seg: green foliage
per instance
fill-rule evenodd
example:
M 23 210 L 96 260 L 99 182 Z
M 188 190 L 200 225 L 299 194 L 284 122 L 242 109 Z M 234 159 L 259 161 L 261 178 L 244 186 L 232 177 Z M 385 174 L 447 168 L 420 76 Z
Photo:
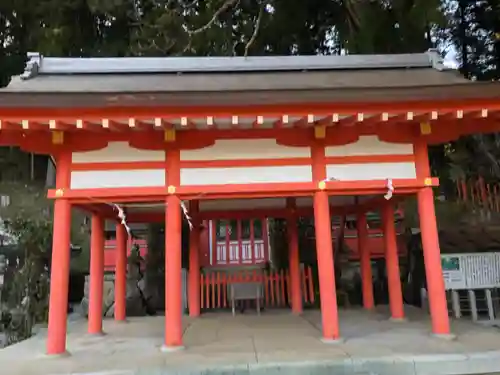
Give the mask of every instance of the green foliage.
M 27 0 L 5 0 L 0 6 L 0 70 L 2 85 L 22 70 L 25 52 L 37 51 L 49 56 L 167 56 L 190 55 L 202 56 L 319 54 L 420 52 L 431 45 L 429 31 L 441 26 L 444 20 L 439 0 L 382 0 L 361 2 L 356 0 L 204 0 L 179 1 L 125 0 L 45 0 L 36 2 Z
M 7 232 L 16 242 L 16 258 L 9 257 L 9 267 L 3 292 L 2 311 L 2 317 L 7 316 L 7 321 L 6 330 L 11 343 L 30 337 L 34 324 L 46 321 L 48 315 L 49 269 L 52 229 L 50 222 L 41 217 L 35 218 L 20 214 L 14 218 L 8 220 L 4 225 Z
M 0 242 L 0 252 L 6 255 L 9 261 L 5 284 L 2 293 L 2 314 L 4 325 L 11 343 L 30 337 L 34 324 L 46 322 L 48 310 L 49 274 L 51 257 L 52 237 L 52 202 L 46 199 L 46 190 L 42 183 L 28 181 L 13 181 L 0 183 L 0 194 L 10 198 L 10 204 L 0 208 L 0 217 L 2 221 L 3 234 L 10 246 L 3 246 Z M 77 221 L 73 219 L 72 238 L 77 240 L 85 249 L 76 260 L 72 259 L 73 271 L 84 272 L 88 267 L 88 245 L 88 234 Z M 73 217 L 79 218 L 81 214 L 74 212 Z

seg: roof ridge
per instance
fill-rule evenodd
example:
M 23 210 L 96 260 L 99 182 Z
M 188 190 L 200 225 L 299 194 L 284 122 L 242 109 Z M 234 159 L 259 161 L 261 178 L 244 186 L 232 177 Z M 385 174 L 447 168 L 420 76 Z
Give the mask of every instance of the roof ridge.
M 116 74 L 139 73 L 213 73 L 282 71 L 382 69 L 433 68 L 439 71 L 452 69 L 445 66 L 443 58 L 435 48 L 423 53 L 375 55 L 322 55 L 270 56 L 232 57 L 88 57 L 84 58 L 66 57 L 44 57 L 41 53 L 31 52 L 27 54 L 28 59 L 24 72 L 20 78 L 24 80 L 30 79 L 39 75 L 78 74 Z

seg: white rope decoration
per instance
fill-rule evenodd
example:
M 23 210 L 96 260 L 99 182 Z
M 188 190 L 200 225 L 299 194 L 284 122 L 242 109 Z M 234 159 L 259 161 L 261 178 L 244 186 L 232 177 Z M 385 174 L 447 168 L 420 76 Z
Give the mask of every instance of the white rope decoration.
M 119 220 L 120 220 L 120 224 L 124 226 L 127 232 L 129 237 L 131 237 L 131 229 L 128 224 L 126 220 L 126 215 L 123 208 L 119 205 L 115 203 L 102 202 L 109 205 L 113 207 L 113 209 L 117 211 L 117 215 Z M 192 218 L 189 213 L 188 209 L 184 201 L 179 199 L 179 203 L 183 214 L 185 218 L 188 223 L 190 230 L 193 230 L 193 225 Z M 387 189 L 387 193 L 383 196 L 386 200 L 390 200 L 393 196 L 394 188 L 392 183 L 392 179 L 387 179 L 386 185 Z M 335 181 L 339 180 L 333 177 L 330 177 L 323 180 L 324 182 Z
M 122 224 L 125 228 L 127 232 L 129 237 L 131 236 L 131 230 L 127 223 L 126 219 L 126 215 L 123 209 L 118 204 L 112 203 L 112 207 L 119 213 L 117 215 L 120 220 L 121 226 Z
M 182 209 L 183 214 L 187 221 L 190 229 L 191 231 L 193 228 L 192 219 L 184 202 L 185 201 L 180 200 L 180 205 Z
M 386 181 L 387 192 L 384 196 L 384 197 L 386 200 L 390 200 L 392 198 L 394 190 L 394 185 L 393 187 L 392 179 L 388 178 Z M 339 180 L 333 177 L 328 177 L 330 178 L 326 178 L 321 182 L 339 181 Z
M 387 179 L 386 187 L 388 188 L 387 192 L 384 196 L 384 197 L 386 200 L 390 200 L 392 197 L 393 196 L 394 188 L 392 183 L 392 179 Z

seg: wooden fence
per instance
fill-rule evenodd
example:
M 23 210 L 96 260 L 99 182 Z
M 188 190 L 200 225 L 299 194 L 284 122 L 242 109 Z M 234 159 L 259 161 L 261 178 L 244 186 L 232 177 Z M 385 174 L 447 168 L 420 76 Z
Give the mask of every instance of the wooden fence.
M 482 177 L 472 180 L 461 180 L 457 182 L 457 194 L 459 201 L 469 206 L 474 209 L 481 209 L 498 213 L 500 212 L 500 183 L 486 183 Z
M 233 283 L 261 283 L 263 288 L 263 296 L 261 306 L 269 308 L 272 307 L 284 307 L 289 306 L 289 301 L 291 300 L 290 277 L 288 270 L 284 271 L 273 270 L 269 271 L 251 270 L 242 270 L 231 273 L 223 272 L 213 272 L 201 275 L 201 309 L 214 309 L 229 308 L 230 306 L 228 287 Z M 301 277 L 302 295 L 304 304 L 313 304 L 315 299 L 314 292 L 314 285 L 311 267 L 304 267 L 301 271 Z

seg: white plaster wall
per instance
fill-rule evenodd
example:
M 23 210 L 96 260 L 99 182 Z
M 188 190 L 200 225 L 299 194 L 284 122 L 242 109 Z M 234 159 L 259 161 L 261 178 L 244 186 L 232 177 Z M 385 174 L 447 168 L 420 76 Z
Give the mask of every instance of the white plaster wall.
M 357 142 L 340 146 L 329 146 L 325 148 L 325 154 L 327 157 L 346 156 L 382 155 L 413 155 L 413 144 L 399 144 L 380 141 L 377 136 L 373 135 L 374 136 L 360 136 Z
M 72 155 L 72 162 L 76 164 L 79 163 L 98 163 L 121 162 L 134 162 L 165 161 L 165 152 L 161 151 L 141 150 L 130 147 L 128 142 L 110 142 L 106 148 L 98 150 L 85 152 L 74 152 Z
M 416 172 L 414 162 L 400 162 L 398 163 L 376 163 L 354 164 L 331 164 L 327 165 L 327 178 L 345 181 L 352 181 L 383 180 L 388 178 L 395 179 L 412 179 L 416 178 Z
M 240 199 L 218 200 L 208 200 L 200 202 L 200 211 L 212 211 L 241 210 L 255 209 L 276 208 L 282 208 L 286 207 L 286 198 L 267 198 L 265 199 Z
M 236 184 L 269 183 L 289 182 L 293 183 L 300 182 L 310 182 L 312 179 L 312 171 L 310 166 L 261 167 L 216 168 L 187 168 L 181 169 L 181 185 L 213 185 Z
M 311 156 L 309 147 L 290 147 L 278 145 L 274 139 L 236 139 L 232 140 L 217 140 L 214 145 L 206 148 L 194 150 L 181 150 L 180 157 L 182 161 L 203 160 L 237 160 L 268 159 L 291 158 L 308 158 Z
M 145 169 L 143 170 L 120 170 L 112 171 L 108 170 L 104 171 L 73 171 L 71 174 L 71 189 L 77 189 L 102 188 L 140 187 L 146 187 L 165 186 L 165 171 L 162 169 Z

